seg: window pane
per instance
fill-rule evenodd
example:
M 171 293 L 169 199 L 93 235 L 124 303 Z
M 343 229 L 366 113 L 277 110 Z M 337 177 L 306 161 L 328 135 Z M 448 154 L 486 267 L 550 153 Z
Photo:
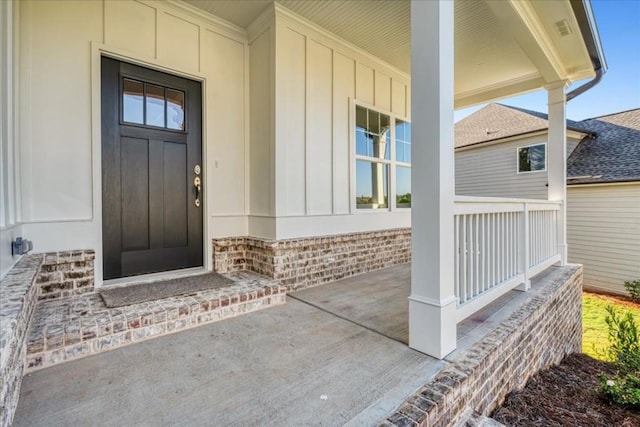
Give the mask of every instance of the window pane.
M 388 207 L 388 184 L 389 166 L 381 163 L 356 160 L 356 200 L 357 208 L 362 209 L 379 209 Z
M 398 166 L 396 169 L 396 207 L 401 208 L 411 208 L 411 169 L 407 167 L 402 167 Z
M 380 114 L 377 112 L 372 110 L 368 110 L 368 131 L 374 134 L 378 134 L 380 129 Z
M 356 154 L 366 156 L 371 156 L 371 152 L 370 152 L 369 148 L 372 147 L 371 138 L 368 133 L 358 128 L 356 130 Z
M 185 115 L 184 96 L 183 92 L 170 89 L 167 89 L 167 128 L 171 129 L 184 130 L 184 119 Z
M 356 106 L 356 154 L 369 157 L 390 160 L 390 137 L 389 126 L 390 120 L 389 116 L 384 115 L 372 110 Z
M 369 149 L 371 145 L 370 137 L 367 130 L 368 126 L 367 110 L 362 107 L 356 106 L 356 154 L 367 156 L 371 156 Z
M 540 144 L 538 145 L 518 148 L 518 172 L 541 171 L 545 170 L 545 144 Z
M 367 129 L 367 111 L 364 107 L 356 106 L 356 128 L 360 128 L 363 131 Z
M 380 138 L 380 143 L 385 145 L 379 148 L 380 155 L 384 155 L 384 159 L 390 160 L 390 147 L 391 139 L 390 124 L 390 120 L 389 116 L 380 113 L 380 128 L 379 132 Z M 384 150 L 384 153 L 381 152 Z
M 400 120 L 396 120 L 396 160 L 400 162 L 411 163 L 411 124 Z
M 150 84 L 146 84 L 146 119 L 145 123 L 152 126 L 165 127 L 165 101 L 164 88 Z
M 128 79 L 123 79 L 123 120 L 132 123 L 143 124 L 143 101 L 144 97 L 143 92 L 143 83 L 141 82 Z

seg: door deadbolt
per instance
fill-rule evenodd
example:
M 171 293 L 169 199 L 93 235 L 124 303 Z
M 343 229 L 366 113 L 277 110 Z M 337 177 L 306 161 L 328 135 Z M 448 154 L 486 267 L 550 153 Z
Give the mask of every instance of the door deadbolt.
M 201 171 L 201 169 L 200 165 L 195 165 L 194 170 L 195 175 L 200 175 Z

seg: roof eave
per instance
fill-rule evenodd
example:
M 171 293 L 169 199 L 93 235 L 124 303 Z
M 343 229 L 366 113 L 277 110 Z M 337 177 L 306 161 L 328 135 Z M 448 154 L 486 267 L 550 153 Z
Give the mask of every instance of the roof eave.
M 599 83 L 606 72 L 608 68 L 597 26 L 590 0 L 569 0 L 575 15 L 584 41 L 596 74 L 594 78 L 586 83 L 567 93 L 567 102 L 590 89 Z
M 548 127 L 545 127 L 514 134 L 501 136 L 500 137 L 487 140 L 483 140 L 460 146 L 454 147 L 456 149 L 471 148 L 475 148 L 487 144 L 495 144 L 501 142 L 504 140 L 508 141 L 520 137 L 524 137 L 531 134 L 531 135 L 538 134 L 545 131 L 548 131 Z M 567 130 L 573 131 L 584 135 L 582 138 L 595 137 L 597 133 L 574 127 L 567 126 Z

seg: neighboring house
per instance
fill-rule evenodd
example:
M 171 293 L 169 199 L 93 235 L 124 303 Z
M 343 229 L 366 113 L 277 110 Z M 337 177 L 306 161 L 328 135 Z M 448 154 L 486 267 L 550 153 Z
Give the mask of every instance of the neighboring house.
M 407 262 L 413 252 L 410 310 L 410 346 L 441 358 L 456 348 L 456 323 L 492 298 L 474 298 L 489 290 L 476 284 L 459 299 L 454 277 L 454 263 L 454 214 L 466 222 L 466 214 L 457 212 L 453 189 L 453 109 L 533 90 L 546 90 L 556 106 L 551 120 L 561 132 L 565 118 L 566 85 L 595 77 L 607 70 L 589 2 L 483 1 L 473 2 L 261 1 L 31 1 L 1 2 L 2 32 L 2 113 L 3 117 L 1 243 L 2 275 L 19 259 L 11 254 L 11 241 L 20 235 L 33 241 L 35 252 L 95 250 L 95 266 L 90 270 L 95 287 L 134 282 L 158 273 L 249 269 L 272 277 L 293 288 L 315 285 L 389 265 Z M 539 270 L 556 261 L 565 262 L 563 227 L 535 264 Z M 510 270 L 490 284 L 506 289 L 528 283 L 529 265 L 517 274 Z M 564 137 L 549 142 L 551 158 L 563 150 Z M 466 201 L 465 211 L 491 209 L 478 201 Z M 562 199 L 564 183 L 557 179 L 550 185 Z M 558 203 L 539 204 L 542 211 L 557 209 Z M 553 172 L 561 177 L 564 167 L 561 163 Z M 411 145 L 412 138 L 430 143 Z M 408 176 L 415 182 L 428 183 L 411 187 Z
M 567 120 L 567 231 L 569 262 L 584 264 L 584 288 L 603 292 L 624 293 L 623 281 L 640 279 L 640 108 L 578 122 Z M 546 149 L 548 142 L 548 123 L 546 114 L 499 104 L 490 104 L 456 124 L 455 132 L 456 148 L 456 193 L 460 195 L 548 199 L 548 179 L 546 159 Z

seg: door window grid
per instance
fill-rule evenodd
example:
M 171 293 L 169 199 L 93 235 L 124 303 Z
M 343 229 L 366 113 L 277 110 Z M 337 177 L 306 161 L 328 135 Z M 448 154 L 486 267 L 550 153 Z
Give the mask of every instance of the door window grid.
M 122 122 L 151 127 L 181 131 L 185 131 L 185 92 L 128 78 L 123 78 L 122 85 Z

